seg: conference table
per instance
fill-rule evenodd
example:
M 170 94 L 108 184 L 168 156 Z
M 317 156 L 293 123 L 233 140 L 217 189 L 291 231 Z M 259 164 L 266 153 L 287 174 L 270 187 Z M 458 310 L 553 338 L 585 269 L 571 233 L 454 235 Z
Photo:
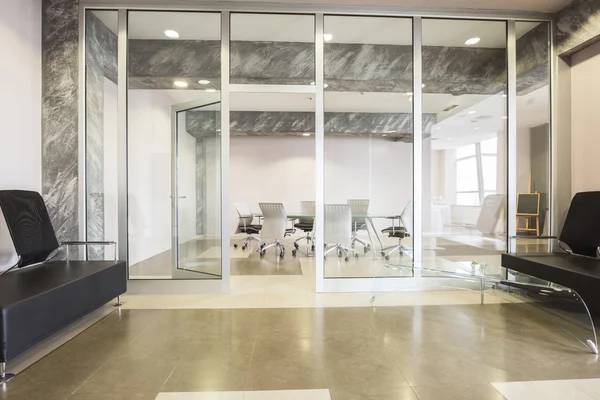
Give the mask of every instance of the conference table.
M 401 221 L 401 215 L 377 214 L 369 213 L 367 214 L 360 214 L 352 215 L 353 218 L 357 218 L 359 219 L 364 218 L 367 223 L 367 228 L 366 230 L 368 234 L 374 259 L 376 259 L 377 253 L 369 227 L 370 226 L 379 245 L 379 250 L 383 249 L 383 244 L 380 236 L 373 222 L 374 219 L 387 219 L 392 220 L 392 226 L 395 220 Z M 287 220 L 294 221 L 304 219 L 315 219 L 317 214 L 296 212 L 286 212 Z M 253 213 L 253 216 L 259 218 L 259 219 L 263 217 L 262 213 Z

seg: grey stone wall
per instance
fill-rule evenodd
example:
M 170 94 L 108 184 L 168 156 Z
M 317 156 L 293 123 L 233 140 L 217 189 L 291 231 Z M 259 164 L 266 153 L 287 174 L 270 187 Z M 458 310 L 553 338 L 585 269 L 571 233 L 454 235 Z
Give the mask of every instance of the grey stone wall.
M 557 42 L 558 54 L 563 57 L 567 57 L 599 41 L 600 41 L 600 0 L 576 0 L 557 14 Z
M 42 111 L 42 193 L 59 240 L 78 240 L 80 234 L 78 176 L 78 49 L 79 10 L 78 0 L 43 0 L 42 7 L 43 32 L 42 37 L 43 66 Z

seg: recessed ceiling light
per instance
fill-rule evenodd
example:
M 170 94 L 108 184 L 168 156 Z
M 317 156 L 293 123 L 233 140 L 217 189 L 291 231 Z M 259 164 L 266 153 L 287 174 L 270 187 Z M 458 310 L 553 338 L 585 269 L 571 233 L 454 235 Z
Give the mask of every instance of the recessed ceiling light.
M 324 33 L 324 41 L 328 41 L 327 42 L 332 40 L 333 39 L 333 35 L 330 33 Z
M 211 93 L 216 92 L 216 89 L 212 88 L 208 88 L 204 91 Z
M 479 43 L 481 39 L 478 37 L 474 37 L 465 41 L 465 45 L 473 45 Z
M 422 88 L 425 88 L 426 85 L 424 84 L 422 84 Z
M 199 80 L 198 83 L 202 85 L 206 85 L 210 83 L 210 81 L 208 80 L 202 79 L 204 80 Z
M 474 114 L 477 112 L 475 110 L 472 110 L 468 111 L 468 114 Z
M 188 87 L 188 83 L 184 81 L 175 81 L 174 84 L 174 86 L 180 88 L 184 88 Z
M 309 133 L 303 133 L 302 136 L 307 136 L 305 137 L 310 136 L 312 135 Z
M 172 38 L 174 39 L 179 38 L 179 33 L 177 31 L 171 30 L 165 30 L 164 33 L 168 38 Z

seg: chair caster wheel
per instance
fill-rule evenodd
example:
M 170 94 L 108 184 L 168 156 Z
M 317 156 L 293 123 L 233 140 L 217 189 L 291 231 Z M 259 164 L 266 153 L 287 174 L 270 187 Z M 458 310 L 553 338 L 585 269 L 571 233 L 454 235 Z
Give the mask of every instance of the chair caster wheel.
M 386 260 L 390 260 L 390 256 L 388 255 L 386 256 L 385 257 Z
M 364 247 L 364 252 L 365 254 L 369 252 L 370 249 L 368 247 Z
M 383 257 L 387 254 L 386 253 L 382 251 L 381 254 L 382 258 Z
M 355 258 L 358 259 L 359 257 L 358 253 L 355 253 Z
M 312 245 L 311 248 L 311 249 L 314 253 L 315 249 L 315 245 Z
M 345 258 L 346 263 L 347 262 L 349 261 L 349 257 L 347 255 Z
M 259 254 L 261 258 L 264 257 L 265 253 L 265 251 L 263 250 L 259 252 Z
M 245 251 L 247 247 L 244 245 L 243 247 L 242 245 L 242 250 Z
M 238 248 L 238 244 L 234 244 L 234 248 L 237 249 Z
M 296 243 L 294 243 L 294 247 L 297 249 L 299 249 L 299 245 Z
M 292 250 L 292 256 L 296 257 L 295 256 L 297 255 L 297 251 L 296 250 Z

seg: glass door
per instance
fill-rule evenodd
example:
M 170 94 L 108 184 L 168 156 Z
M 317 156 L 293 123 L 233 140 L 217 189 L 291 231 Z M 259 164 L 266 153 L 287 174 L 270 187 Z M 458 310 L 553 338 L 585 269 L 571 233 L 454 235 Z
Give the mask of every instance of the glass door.
M 220 101 L 210 102 L 206 99 L 173 106 L 173 181 L 172 194 L 173 214 L 173 249 L 173 278 L 190 279 L 220 279 L 222 274 L 221 219 L 221 201 L 220 174 L 221 156 Z

